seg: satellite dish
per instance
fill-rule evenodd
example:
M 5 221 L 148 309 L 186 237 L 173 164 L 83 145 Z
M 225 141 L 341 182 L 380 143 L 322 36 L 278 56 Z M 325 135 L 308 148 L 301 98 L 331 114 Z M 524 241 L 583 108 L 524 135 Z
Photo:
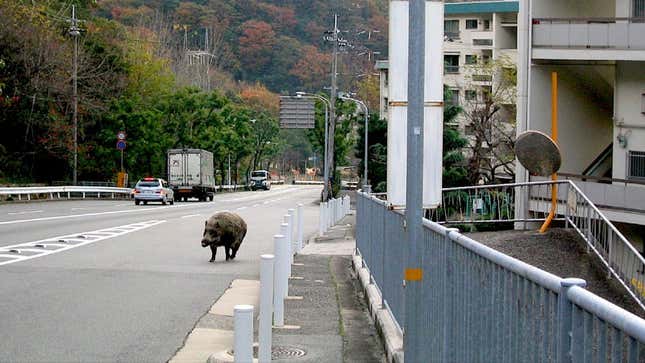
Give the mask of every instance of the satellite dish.
M 553 139 L 544 133 L 537 131 L 526 131 L 517 138 L 515 144 L 515 154 L 520 163 L 528 170 L 531 175 L 542 176 L 549 176 L 555 173 L 560 169 L 562 161 L 560 149 Z

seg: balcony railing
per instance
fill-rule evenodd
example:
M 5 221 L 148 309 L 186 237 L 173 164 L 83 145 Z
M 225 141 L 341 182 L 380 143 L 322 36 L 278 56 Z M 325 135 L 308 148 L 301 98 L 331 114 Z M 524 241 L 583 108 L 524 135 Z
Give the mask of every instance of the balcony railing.
M 533 46 L 537 48 L 574 48 L 591 49 L 645 50 L 645 18 L 550 18 L 546 19 L 533 19 Z

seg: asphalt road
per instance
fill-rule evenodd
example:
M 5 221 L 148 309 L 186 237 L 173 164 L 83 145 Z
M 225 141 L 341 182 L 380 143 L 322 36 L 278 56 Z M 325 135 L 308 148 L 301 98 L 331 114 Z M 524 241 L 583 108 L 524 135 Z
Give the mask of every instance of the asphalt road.
M 296 186 L 274 186 L 271 191 L 218 194 L 213 202 L 204 203 L 194 202 L 177 203 L 173 206 L 149 205 L 134 206 L 132 201 L 66 201 L 0 205 L 0 362 L 164 362 L 172 357 L 194 325 L 235 278 L 259 279 L 259 255 L 273 251 L 272 236 L 277 233 L 284 214 L 299 203 L 304 203 L 305 237 L 317 231 L 318 211 L 315 201 L 320 194 L 320 187 Z M 223 249 L 219 249 L 216 263 L 208 263 L 211 250 L 201 248 L 200 243 L 205 218 L 222 209 L 237 212 L 247 221 L 249 231 L 235 261 L 225 262 Z M 20 258 L 11 258 L 10 248 L 21 250 Z M 58 242 L 59 237 L 67 240 L 66 244 Z M 45 245 L 34 247 L 38 242 Z

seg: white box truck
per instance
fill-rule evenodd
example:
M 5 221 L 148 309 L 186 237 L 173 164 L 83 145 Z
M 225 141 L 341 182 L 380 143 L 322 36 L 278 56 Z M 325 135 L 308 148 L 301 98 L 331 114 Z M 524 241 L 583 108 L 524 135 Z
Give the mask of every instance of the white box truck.
M 167 151 L 168 169 L 168 182 L 174 193 L 175 199 L 179 201 L 185 201 L 189 198 L 196 198 L 200 201 L 213 200 L 214 194 L 216 189 L 215 183 L 213 157 L 212 153 L 208 151 L 199 149 L 171 149 Z

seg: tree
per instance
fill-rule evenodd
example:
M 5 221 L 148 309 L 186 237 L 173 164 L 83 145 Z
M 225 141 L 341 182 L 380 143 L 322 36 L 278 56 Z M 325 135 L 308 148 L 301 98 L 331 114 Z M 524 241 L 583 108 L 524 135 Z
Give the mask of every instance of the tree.
M 484 183 L 494 183 L 500 173 L 512 178 L 514 174 L 514 145 L 515 129 L 516 67 L 510 60 L 502 58 L 494 61 L 477 63 L 466 67 L 467 89 L 463 108 L 463 112 L 466 122 L 466 127 L 470 132 L 469 148 L 471 152 L 468 164 L 469 179 L 471 184 L 478 184 L 482 179 Z
M 302 50 L 301 58 L 293 67 L 289 74 L 296 76 L 301 82 L 305 90 L 311 91 L 322 88 L 323 85 L 326 84 L 331 62 L 331 55 L 319 52 L 317 48 L 313 46 L 305 46 Z
M 272 50 L 276 41 L 276 35 L 270 24 L 262 21 L 250 20 L 241 25 L 242 34 L 239 38 L 239 53 L 241 63 L 245 65 L 250 72 L 260 72 L 271 60 Z
M 468 142 L 459 132 L 458 128 L 453 126 L 455 120 L 462 111 L 461 107 L 450 103 L 446 103 L 443 114 L 444 116 L 443 141 L 443 170 L 442 181 L 443 187 L 456 187 L 468 185 L 468 173 L 465 167 L 465 158 L 462 149 L 466 146 Z M 452 100 L 452 94 L 449 88 L 444 86 L 444 100 Z

